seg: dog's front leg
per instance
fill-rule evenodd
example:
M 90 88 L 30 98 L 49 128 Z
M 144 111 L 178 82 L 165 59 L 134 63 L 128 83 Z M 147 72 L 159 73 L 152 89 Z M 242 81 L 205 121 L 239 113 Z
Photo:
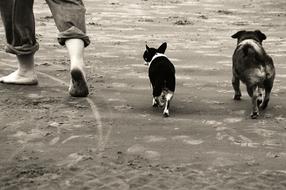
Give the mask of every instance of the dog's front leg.
M 238 78 L 233 75 L 232 81 L 232 85 L 235 92 L 234 99 L 235 100 L 241 100 L 241 95 L 240 86 L 240 82 L 239 78 Z
M 247 90 L 249 95 L 252 99 L 252 110 L 251 117 L 252 119 L 256 119 L 259 115 L 259 111 L 257 103 L 258 93 L 258 87 L 256 86 L 254 87 L 247 87 Z

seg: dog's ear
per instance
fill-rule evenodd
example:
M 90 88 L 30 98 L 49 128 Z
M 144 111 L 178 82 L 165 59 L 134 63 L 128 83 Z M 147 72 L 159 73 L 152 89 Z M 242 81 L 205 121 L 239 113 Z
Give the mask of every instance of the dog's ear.
M 239 31 L 231 36 L 233 38 L 239 38 L 242 34 L 246 32 L 245 30 L 240 30 L 242 31 Z
M 157 50 L 158 53 L 160 53 L 164 54 L 167 47 L 167 43 L 165 41 Z
M 261 41 L 261 42 L 266 39 L 266 35 L 259 30 L 256 30 L 254 31 L 258 37 Z
M 150 50 L 151 49 L 147 46 L 149 45 L 146 45 L 146 49 L 148 53 Z

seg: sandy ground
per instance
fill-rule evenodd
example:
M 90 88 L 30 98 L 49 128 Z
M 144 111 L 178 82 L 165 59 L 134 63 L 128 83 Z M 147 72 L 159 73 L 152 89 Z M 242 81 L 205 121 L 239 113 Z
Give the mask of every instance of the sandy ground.
M 41 48 L 36 55 L 37 69 L 40 82 L 39 86 L 18 86 L 0 85 L 0 119 L 0 189 L 16 190 L 21 189 L 105 189 L 137 189 L 143 190 L 172 189 L 176 190 L 199 189 L 213 190 L 218 189 L 286 189 L 286 78 L 285 58 L 286 54 L 286 4 L 285 0 L 268 1 L 264 0 L 134 0 L 85 0 L 87 11 L 87 29 L 93 43 L 86 49 L 86 59 L 88 80 L 91 91 L 89 98 L 69 98 L 67 91 L 69 79 L 69 62 L 65 49 L 58 45 L 56 39 L 57 32 L 47 5 L 42 1 L 35 1 L 35 12 L 37 28 L 37 35 Z M 263 46 L 273 58 L 277 69 L 277 75 L 269 106 L 256 121 L 250 119 L 250 100 L 243 87 L 243 99 L 239 102 L 232 101 L 233 91 L 231 85 L 231 57 L 237 42 L 229 37 L 239 29 L 261 29 L 268 37 Z M 171 118 L 162 118 L 162 110 L 151 108 L 151 90 L 147 75 L 147 69 L 143 64 L 142 55 L 146 42 L 151 46 L 158 46 L 165 41 L 169 44 L 166 53 L 176 66 L 177 72 L 177 90 L 171 106 Z M 14 57 L 4 53 L 4 31 L 1 23 L 0 75 L 6 75 L 15 69 L 16 62 Z

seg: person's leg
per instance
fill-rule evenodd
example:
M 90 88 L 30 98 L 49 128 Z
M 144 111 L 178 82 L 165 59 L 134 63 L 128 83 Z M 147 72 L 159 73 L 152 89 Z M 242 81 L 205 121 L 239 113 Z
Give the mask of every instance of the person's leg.
M 3 0 L 0 4 L 1 17 L 5 28 L 7 43 L 6 51 L 16 55 L 18 60 L 18 69 L 12 73 L 4 77 L 0 78 L 0 82 L 10 84 L 37 84 L 38 82 L 37 77 L 34 70 L 34 54 L 38 49 L 38 44 L 35 38 L 35 28 L 33 10 L 33 0 Z
M 33 54 L 29 54 L 27 55 L 17 55 L 18 63 L 18 69 L 10 74 L 6 76 L 0 78 L 0 82 L 2 83 L 11 84 L 21 84 L 34 85 L 38 83 L 37 76 L 34 69 L 34 56 Z
M 6 39 L 8 43 L 13 41 L 12 26 L 12 17 L 13 1 L 9 0 L 1 0 L 0 3 L 0 10 L 2 22 L 3 22 L 6 36 Z
M 90 42 L 88 36 L 86 35 L 85 20 L 85 9 L 83 4 L 81 0 L 46 0 L 50 8 L 54 18 L 57 27 L 60 32 L 58 36 L 58 40 L 60 44 L 66 46 L 70 57 L 71 65 L 71 81 L 70 85 L 69 92 L 71 96 L 80 97 L 85 97 L 89 93 L 84 70 L 84 48 L 89 45 Z
M 71 67 L 71 80 L 69 90 L 70 95 L 76 97 L 84 97 L 88 95 L 89 93 L 84 70 L 84 44 L 83 40 L 79 39 L 69 39 L 65 41 L 65 43 L 70 57 Z

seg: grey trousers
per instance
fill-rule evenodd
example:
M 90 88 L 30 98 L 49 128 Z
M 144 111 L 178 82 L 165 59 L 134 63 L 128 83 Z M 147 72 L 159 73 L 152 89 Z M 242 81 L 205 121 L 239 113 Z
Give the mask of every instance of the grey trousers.
M 35 33 L 35 23 L 33 11 L 33 6 L 34 0 L 0 0 L 0 5 L 1 17 L 4 25 L 6 36 L 7 41 L 6 52 L 18 55 L 32 54 L 36 52 L 39 48 L 39 44 L 36 40 Z M 62 45 L 64 45 L 67 39 L 82 39 L 84 43 L 85 47 L 89 45 L 90 41 L 88 36 L 86 35 L 85 14 L 86 10 L 82 1 L 83 0 L 46 0 L 47 4 L 48 4 L 51 11 L 57 27 L 59 31 L 58 38 L 58 42 Z

